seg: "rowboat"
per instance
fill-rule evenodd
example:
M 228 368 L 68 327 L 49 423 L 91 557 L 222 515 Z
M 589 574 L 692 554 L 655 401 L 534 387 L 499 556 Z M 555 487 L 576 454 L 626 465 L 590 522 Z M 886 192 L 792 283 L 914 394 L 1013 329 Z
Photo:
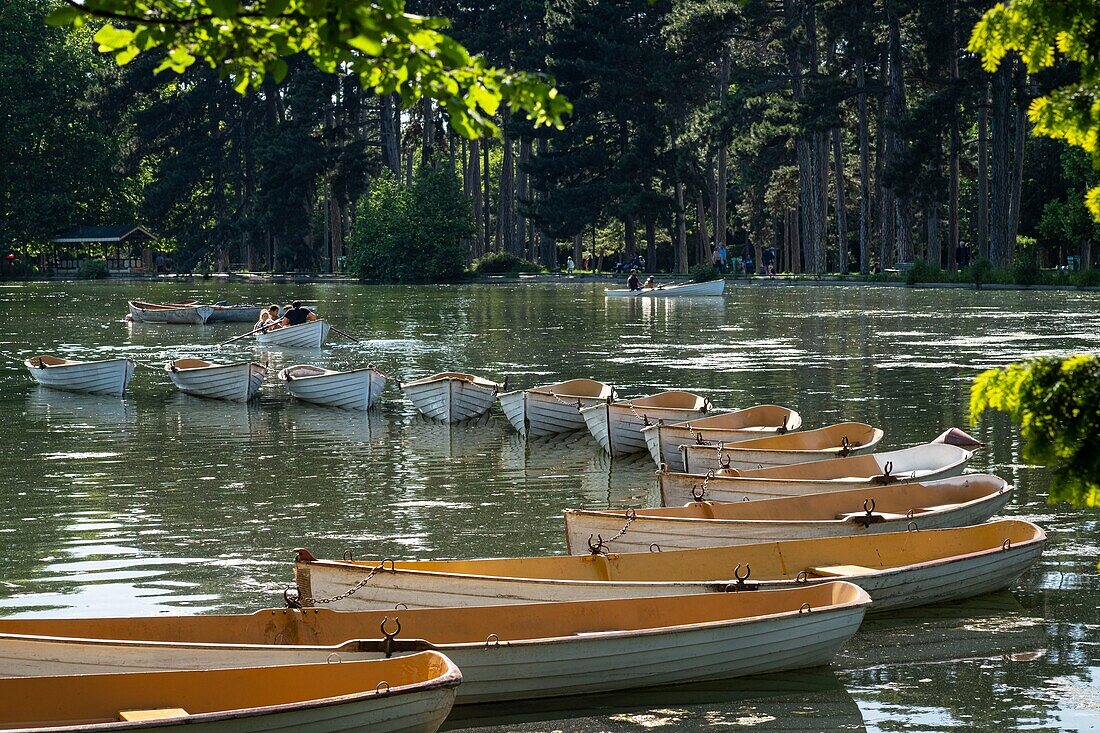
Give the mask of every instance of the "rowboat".
M 680 446 L 681 460 L 687 473 L 703 473 L 707 471 L 723 469 L 753 469 L 793 464 L 866 454 L 872 452 L 884 435 L 883 431 L 866 424 L 854 422 L 842 422 L 822 428 L 802 432 L 751 439 L 730 445 L 720 442 L 710 445 L 691 443 Z
M 321 663 L 287 666 L 9 678 L 0 680 L 0 731 L 90 733 L 97 731 L 170 731 L 184 728 L 201 733 L 256 733 L 260 731 L 292 730 L 302 733 L 356 732 L 365 733 L 435 733 L 449 714 L 462 676 L 457 667 L 442 654 L 429 652 L 396 658 L 338 664 Z
M 66 359 L 51 355 L 38 355 L 25 360 L 24 364 L 34 378 L 43 386 L 64 391 L 122 396 L 133 375 L 136 363 L 128 359 L 116 359 L 96 361 L 79 361 Z
M 213 306 L 201 305 L 192 303 L 186 304 L 159 304 L 133 300 L 128 301 L 129 315 L 134 322 L 177 324 L 205 324 L 214 310 Z
M 224 305 L 216 304 L 211 306 L 212 311 L 207 319 L 207 323 L 231 322 L 252 323 L 257 322 L 263 309 L 262 306 L 241 304 L 235 305 Z
M 646 441 L 640 430 L 660 420 L 679 422 L 704 415 L 712 406 L 706 398 L 686 391 L 670 390 L 647 397 L 606 402 L 582 409 L 580 413 L 593 436 L 607 452 L 614 456 L 636 453 L 646 449 Z
M 658 471 L 662 505 L 678 507 L 699 497 L 718 502 L 739 502 L 748 499 L 772 498 L 838 491 L 896 483 L 936 480 L 961 475 L 975 451 L 944 444 L 924 444 L 901 450 L 751 470 L 720 470 L 703 475 Z
M 408 382 L 398 383 L 399 387 L 422 414 L 429 418 L 446 422 L 459 422 L 483 415 L 490 410 L 502 385 L 476 375 L 453 372 L 443 372 Z
M 506 417 L 516 430 L 529 437 L 541 437 L 565 433 L 586 428 L 584 419 L 580 414 L 581 409 L 612 400 L 615 392 L 610 385 L 587 379 L 575 379 L 526 389 L 504 392 L 498 395 L 501 407 Z
M 642 551 L 654 544 L 670 549 L 732 545 L 778 540 L 842 536 L 904 531 L 908 526 L 936 529 L 983 523 L 1003 508 L 1011 496 L 1011 486 L 1001 478 L 991 475 L 973 474 L 934 481 L 886 486 L 803 496 L 730 503 L 699 501 L 680 507 L 615 510 L 568 510 L 564 513 L 568 551 L 571 555 L 598 551 L 608 544 L 623 552 Z
M 347 409 L 369 409 L 376 404 L 386 383 L 386 375 L 372 365 L 363 368 L 346 371 L 336 371 L 313 365 L 297 365 L 285 368 L 278 373 L 278 377 L 285 382 L 292 395 L 299 399 L 316 404 Z
M 665 464 L 672 470 L 682 471 L 683 467 L 679 447 L 686 444 L 707 445 L 721 443 L 728 444 L 777 434 L 781 435 L 801 429 L 802 417 L 794 410 L 774 405 L 759 405 L 753 407 L 670 424 L 658 419 L 656 424 L 643 428 L 642 432 L 649 450 L 658 466 Z
M 291 348 L 320 348 L 324 343 L 330 330 L 330 326 L 323 318 L 302 324 L 273 329 L 256 334 L 256 341 L 258 345 L 267 346 L 275 346 Z
M 525 605 L 519 614 L 513 605 L 457 608 L 343 612 L 317 608 L 267 610 L 249 615 L 28 621 L 0 621 L 0 654 L 14 658 L 1 674 L 71 674 L 96 670 L 191 669 L 323 662 L 331 657 L 348 663 L 429 649 L 446 655 L 463 671 L 457 698 L 459 704 L 563 696 L 727 678 L 825 665 L 857 629 L 871 601 L 866 592 L 851 583 L 836 581 L 760 592 L 633 598 Z
M 1047 536 L 1037 525 L 1021 520 L 1004 520 L 962 528 L 781 541 L 699 549 L 618 553 L 473 560 L 364 561 L 317 560 L 307 550 L 298 549 L 294 576 L 304 598 L 330 598 L 358 586 L 356 592 L 325 605 L 342 610 L 390 608 L 400 602 L 412 607 L 455 607 L 722 592 L 738 588 L 735 567 L 747 588 L 771 588 L 841 579 L 857 583 L 873 596 L 872 612 L 944 602 L 1005 589 L 1038 560 Z M 7 631 L 18 620 L 0 620 L 0 630 Z
M 245 402 L 251 399 L 257 394 L 266 375 L 266 367 L 254 362 L 242 362 L 230 364 L 221 364 L 193 358 L 184 358 L 175 360 L 166 364 L 165 369 L 172 381 L 182 392 L 201 397 L 241 402 Z
M 605 297 L 652 297 L 656 298 L 669 297 L 677 297 L 720 296 L 724 294 L 725 282 L 723 278 L 699 283 L 692 282 L 676 285 L 667 285 L 649 289 L 632 290 L 626 289 L 605 289 Z

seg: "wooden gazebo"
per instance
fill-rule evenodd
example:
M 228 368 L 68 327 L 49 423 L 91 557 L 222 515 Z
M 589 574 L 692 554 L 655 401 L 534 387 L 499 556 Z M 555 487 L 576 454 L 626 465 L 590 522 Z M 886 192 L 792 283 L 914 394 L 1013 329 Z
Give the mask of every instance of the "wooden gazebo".
M 158 238 L 142 226 L 80 226 L 64 232 L 51 240 L 52 250 L 45 258 L 44 267 L 58 274 L 76 273 L 85 259 L 102 257 L 106 260 L 108 271 L 117 274 L 156 272 L 156 248 L 151 246 Z

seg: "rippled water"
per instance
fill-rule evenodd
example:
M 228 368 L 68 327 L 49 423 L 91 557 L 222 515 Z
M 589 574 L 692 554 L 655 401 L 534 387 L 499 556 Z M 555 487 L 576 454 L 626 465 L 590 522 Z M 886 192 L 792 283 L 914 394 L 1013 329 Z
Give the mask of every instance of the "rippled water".
M 498 413 L 473 425 L 449 427 L 423 421 L 391 386 L 379 410 L 363 416 L 292 402 L 276 380 L 250 405 L 225 404 L 179 395 L 161 370 L 165 360 L 187 355 L 253 358 L 275 368 L 304 361 L 345 368 L 372 362 L 402 379 L 444 369 L 470 371 L 525 386 L 584 375 L 612 383 L 627 396 L 676 387 L 706 393 L 721 408 L 773 402 L 799 408 L 808 427 L 851 418 L 885 428 L 884 449 L 921 442 L 964 420 L 970 380 L 978 369 L 1028 356 L 1100 349 L 1100 296 L 1073 292 L 992 292 L 826 287 L 736 287 L 722 300 L 647 302 L 604 300 L 599 285 L 515 285 L 450 287 L 256 286 L 196 282 L 187 284 L 21 284 L 0 286 L 0 418 L 6 426 L 0 490 L 0 536 L 7 554 L 0 580 L 0 614 L 77 616 L 244 611 L 276 602 L 292 574 L 293 547 L 308 546 L 318 555 L 453 557 L 563 552 L 562 508 L 646 503 L 655 489 L 649 456 L 611 462 L 585 434 L 525 444 Z M 992 445 L 974 464 L 1012 480 L 1018 490 L 1008 513 L 1040 522 L 1052 537 L 1042 562 L 1013 592 L 870 620 L 830 669 L 666 690 L 462 711 L 452 726 L 498 726 L 529 731 L 786 730 L 1094 729 L 1100 726 L 1100 529 L 1096 513 L 1045 504 L 1048 472 L 1021 464 L 1015 431 L 996 415 L 972 431 Z M 206 327 L 126 324 L 125 299 L 178 300 L 189 296 L 236 301 L 316 299 L 335 324 L 363 341 L 335 340 L 321 352 L 267 352 L 241 341 L 218 352 L 211 346 L 247 329 L 237 324 Z M 54 393 L 35 387 L 18 362 L 43 351 L 82 359 L 125 355 L 142 362 L 126 400 Z

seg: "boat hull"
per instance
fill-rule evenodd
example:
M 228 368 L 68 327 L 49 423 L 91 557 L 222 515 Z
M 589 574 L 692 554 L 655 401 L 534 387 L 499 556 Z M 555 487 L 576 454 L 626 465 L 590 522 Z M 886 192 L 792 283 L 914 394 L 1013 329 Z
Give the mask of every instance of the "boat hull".
M 487 413 L 491 408 L 497 396 L 497 388 L 450 377 L 443 377 L 438 379 L 414 384 L 403 385 L 402 390 L 421 414 L 434 420 L 453 423 L 471 419 Z
M 276 329 L 255 335 L 257 344 L 263 346 L 273 346 L 285 348 L 321 348 L 330 332 L 330 326 L 325 320 L 317 320 L 294 326 Z
M 729 678 L 826 665 L 858 628 L 868 606 L 865 596 L 851 587 L 835 584 L 863 601 L 835 604 L 820 603 L 830 591 L 791 587 L 768 594 L 774 598 L 788 598 L 783 611 L 753 616 L 724 611 L 754 603 L 748 595 L 692 599 L 693 604 L 711 609 L 712 621 L 654 628 L 584 632 L 564 637 L 538 638 L 538 628 L 531 629 L 533 638 L 505 638 L 435 645 L 434 649 L 445 654 L 463 671 L 456 701 L 460 704 L 566 696 Z M 376 644 L 358 646 L 354 641 L 337 647 L 230 644 L 226 645 L 141 642 L 24 640 L 0 635 L 0 654 L 17 660 L 18 668 L 7 668 L 3 674 L 37 673 L 72 674 L 92 671 L 196 669 L 375 660 L 383 656 Z M 671 598 L 639 598 L 630 600 L 633 615 L 642 618 L 667 617 Z M 809 614 L 797 611 L 803 598 L 817 606 Z M 589 628 L 600 628 L 600 616 L 596 613 Z
M 659 420 L 670 422 L 679 422 L 704 415 L 706 411 L 701 409 L 659 408 L 638 406 L 633 408 L 623 403 L 605 403 L 581 410 L 581 414 L 590 432 L 604 450 L 613 456 L 629 455 L 647 450 L 646 440 L 642 432 L 644 428 L 653 425 Z
M 266 375 L 266 368 L 256 363 L 242 363 L 196 368 L 182 368 L 173 370 L 170 365 L 166 369 L 171 379 L 178 389 L 187 394 L 206 398 L 240 402 L 246 402 L 256 396 Z
M 287 378 L 288 369 L 281 371 L 279 375 L 286 383 L 291 394 L 298 399 L 315 404 L 349 410 L 368 410 L 377 403 L 386 384 L 386 376 L 372 367 L 342 372 L 332 372 L 316 376 Z
M 155 308 L 144 308 L 131 301 L 128 305 L 131 319 L 136 322 L 150 323 L 202 325 L 206 323 L 214 311 L 214 307 L 201 305 Z
M 212 311 L 206 321 L 208 323 L 220 323 L 224 322 L 245 323 L 256 323 L 259 319 L 261 313 L 263 309 L 261 306 L 241 305 L 234 306 L 212 306 Z
M 586 428 L 586 422 L 579 412 L 582 409 L 603 403 L 606 399 L 587 397 L 563 397 L 532 391 L 516 391 L 499 395 L 502 410 L 509 421 L 518 432 L 532 438 L 563 434 Z
M 757 450 L 740 448 L 736 445 L 703 445 L 685 444 L 679 446 L 680 462 L 686 473 L 700 474 L 727 468 L 748 470 L 838 458 L 837 450 Z M 850 448 L 850 455 L 855 456 L 873 453 L 878 443 Z
M 623 289 L 607 289 L 605 293 L 606 297 L 630 297 L 653 298 L 682 297 L 710 297 L 723 295 L 725 290 L 725 279 L 719 279 L 700 283 L 692 283 L 632 291 Z
M 981 500 L 959 505 L 955 508 L 909 516 L 891 515 L 869 524 L 840 520 L 797 521 L 793 520 L 682 520 L 640 515 L 626 527 L 623 515 L 617 513 L 566 511 L 565 518 L 568 553 L 576 555 L 590 552 L 589 543 L 595 537 L 614 538 L 613 549 L 617 552 L 643 552 L 656 545 L 663 549 L 687 549 L 748 544 L 773 541 L 854 536 L 905 531 L 909 528 L 930 529 L 952 528 L 983 523 L 1004 508 L 1011 496 L 1011 491 L 1004 490 Z
M 1036 526 L 1016 520 L 1006 520 L 986 525 L 936 531 L 919 529 L 911 534 L 872 535 L 721 548 L 723 575 L 712 580 L 686 579 L 675 569 L 692 563 L 692 551 L 682 560 L 671 550 L 660 555 L 671 559 L 675 568 L 654 574 L 652 580 L 619 580 L 620 559 L 649 557 L 650 552 L 633 556 L 614 553 L 590 560 L 606 567 L 600 580 L 584 580 L 565 577 L 529 577 L 406 570 L 400 564 L 392 571 L 378 573 L 355 593 L 328 605 L 338 610 L 386 609 L 403 602 L 413 608 L 437 608 L 727 592 L 733 582 L 733 566 L 754 557 L 783 569 L 770 575 L 757 564 L 747 584 L 753 588 L 777 588 L 845 579 L 866 589 L 873 599 L 872 613 L 962 599 L 1006 589 L 1039 560 L 1047 536 Z M 305 595 L 327 598 L 345 592 L 360 581 L 370 568 L 329 561 L 297 562 L 295 579 Z M 906 558 L 909 538 L 929 543 L 932 550 L 905 564 L 885 565 L 882 557 L 897 553 Z M 825 575 L 813 572 L 811 566 L 831 566 L 852 571 Z
M 717 429 L 692 426 L 692 421 L 671 424 L 660 421 L 656 424 L 643 428 L 642 433 L 651 456 L 658 467 L 663 465 L 674 471 L 684 471 L 683 460 L 679 446 L 698 444 L 730 444 L 783 433 L 796 430 L 801 426 L 801 420 L 795 412 L 797 423 L 793 425 L 756 425 L 733 429 Z
M 123 395 L 133 375 L 136 363 L 127 359 L 91 362 L 78 362 L 42 368 L 27 363 L 27 368 L 39 384 L 52 389 L 71 392 L 121 396 Z

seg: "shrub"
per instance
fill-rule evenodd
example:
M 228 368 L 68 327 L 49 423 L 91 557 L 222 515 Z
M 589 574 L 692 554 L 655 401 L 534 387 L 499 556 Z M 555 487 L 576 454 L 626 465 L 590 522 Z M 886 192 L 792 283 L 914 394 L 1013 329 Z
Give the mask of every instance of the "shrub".
M 950 281 L 950 277 L 940 268 L 932 265 L 922 260 L 918 260 L 913 265 L 905 274 L 905 280 L 908 286 L 912 286 L 919 283 L 942 282 Z
M 1100 270 L 1096 269 L 1089 269 L 1076 272 L 1071 274 L 1070 281 L 1074 286 L 1079 288 L 1090 287 L 1096 287 L 1100 286 Z
M 538 273 L 543 270 L 538 264 L 506 252 L 491 252 L 474 261 L 472 271 L 478 275 L 492 275 L 530 273 Z
M 984 257 L 973 261 L 963 274 L 967 280 L 974 283 L 979 290 L 982 284 L 990 282 L 991 275 L 993 274 L 993 267 L 990 261 Z
M 1037 261 L 1033 253 L 1029 253 L 1016 258 L 1012 266 L 1012 282 L 1017 285 L 1029 287 L 1042 283 L 1042 273 Z
M 690 275 L 692 280 L 696 282 L 705 282 L 717 279 L 720 275 L 719 270 L 712 265 L 705 263 L 700 263 L 690 269 Z
M 84 259 L 79 269 L 78 268 L 77 276 L 82 279 L 102 279 L 108 276 L 108 268 L 105 260 L 101 258 Z
M 349 241 L 351 252 L 348 262 L 349 270 L 358 277 L 395 282 L 445 281 L 457 279 L 462 275 L 467 250 L 465 240 L 475 232 L 469 213 L 469 205 L 455 171 L 439 159 L 421 166 L 410 186 L 405 187 L 390 173 L 375 180 L 368 195 L 361 200 Z

